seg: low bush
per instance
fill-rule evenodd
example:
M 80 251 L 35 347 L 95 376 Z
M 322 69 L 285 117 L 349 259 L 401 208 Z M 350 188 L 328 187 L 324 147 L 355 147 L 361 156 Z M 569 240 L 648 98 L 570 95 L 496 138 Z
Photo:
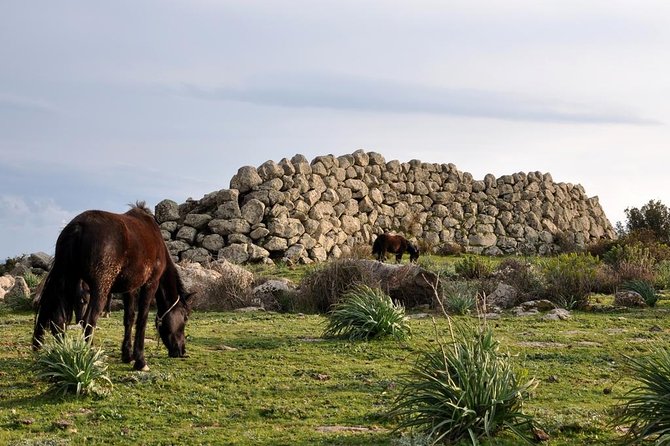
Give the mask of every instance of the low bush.
M 512 258 L 507 258 L 502 261 L 493 273 L 496 280 L 513 287 L 517 291 L 519 300 L 524 301 L 531 300 L 536 298 L 544 293 L 544 285 L 541 275 L 536 266 L 531 263 Z
M 329 317 L 329 321 L 324 333 L 324 337 L 343 337 L 353 340 L 367 340 L 377 338 L 389 337 L 401 340 L 407 338 L 410 334 L 410 328 L 406 321 L 404 307 L 394 303 L 388 295 L 378 288 L 374 288 L 364 285 L 358 285 L 345 294 L 342 301 L 334 305 Z
M 466 279 L 479 279 L 484 278 L 491 274 L 493 270 L 493 268 L 490 260 L 485 257 L 472 255 L 467 255 L 459 259 L 455 264 L 455 270 L 457 274 Z
M 306 274 L 300 282 L 300 292 L 305 295 L 300 300 L 313 302 L 313 307 L 316 312 L 324 313 L 329 311 L 334 304 L 338 303 L 349 290 L 358 285 L 365 285 L 374 288 L 379 286 L 370 271 L 364 267 L 362 263 L 351 259 L 341 259 L 317 265 Z
M 208 310 L 231 310 L 252 305 L 252 292 L 253 276 L 238 274 L 233 271 L 223 274 L 204 290 L 203 295 L 207 298 L 198 302 L 198 308 Z
M 92 347 L 89 341 L 85 337 L 83 331 L 76 331 L 75 333 L 67 332 L 48 338 L 37 353 L 34 367 L 38 378 L 50 382 L 49 392 L 65 395 L 69 393 L 77 395 L 102 394 L 104 389 L 102 383 L 110 386 L 112 384 L 107 372 L 107 359 L 102 349 Z
M 424 351 L 410 372 L 400 382 L 400 392 L 389 415 L 399 420 L 397 430 L 411 430 L 427 436 L 428 444 L 452 444 L 462 440 L 468 440 L 475 446 L 482 437 L 492 437 L 507 427 L 518 434 L 531 425 L 531 418 L 522 411 L 523 403 L 538 383 L 533 379 L 523 382 L 522 378 L 514 372 L 508 355 L 499 353 L 498 342 L 494 340 L 492 330 L 485 328 L 472 329 L 461 327 L 452 335 L 451 342 L 435 350 Z
M 596 282 L 599 259 L 588 254 L 569 253 L 546 259 L 541 265 L 545 288 L 546 298 L 562 306 L 567 305 L 576 308 L 584 308 L 589 302 L 589 295 L 597 286 Z
M 661 348 L 639 359 L 626 357 L 625 367 L 630 377 L 639 384 L 624 395 L 622 404 L 618 406 L 613 419 L 614 427 L 623 425 L 628 427 L 624 444 L 636 444 L 646 440 L 652 440 L 657 445 L 665 445 L 670 444 L 670 401 L 668 394 L 670 387 L 670 351 L 666 348 Z

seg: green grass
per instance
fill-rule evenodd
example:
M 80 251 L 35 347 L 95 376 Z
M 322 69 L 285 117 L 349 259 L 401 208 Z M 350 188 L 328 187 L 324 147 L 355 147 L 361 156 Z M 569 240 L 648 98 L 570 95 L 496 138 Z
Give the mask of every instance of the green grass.
M 435 330 L 430 319 L 411 319 L 412 339 L 402 342 L 387 340 L 364 342 L 319 338 L 327 319 L 323 316 L 261 313 L 194 313 L 186 329 L 189 359 L 169 359 L 163 346 L 156 343 L 154 330 L 149 327 L 146 356 L 151 372 L 135 372 L 120 360 L 120 345 L 123 331 L 121 312 L 115 312 L 110 319 L 101 319 L 94 343 L 106 351 L 113 388 L 105 398 L 56 397 L 46 394 L 49 384 L 39 380 L 31 371 L 35 359 L 30 348 L 33 314 L 0 311 L 0 444 L 146 444 L 325 445 L 393 445 L 398 439 L 393 421 L 385 417 L 399 392 L 399 378 L 413 367 L 421 351 L 435 345 Z M 656 308 L 614 313 L 574 313 L 570 321 L 546 322 L 537 317 L 523 318 L 507 317 L 489 322 L 502 349 L 512 353 L 518 371 L 540 382 L 524 409 L 550 434 L 550 446 L 584 444 L 609 446 L 621 437 L 610 425 L 613 407 L 637 384 L 624 373 L 624 356 L 643 357 L 650 351 L 670 342 L 670 304 L 662 298 Z M 510 446 L 518 444 L 517 438 L 506 434 L 489 444 Z M 370 430 L 362 432 L 328 430 L 330 426 L 366 427 Z M 448 329 L 446 319 L 437 316 L 437 329 L 444 334 Z M 472 316 L 456 317 L 472 321 Z M 662 331 L 649 330 L 657 325 Z

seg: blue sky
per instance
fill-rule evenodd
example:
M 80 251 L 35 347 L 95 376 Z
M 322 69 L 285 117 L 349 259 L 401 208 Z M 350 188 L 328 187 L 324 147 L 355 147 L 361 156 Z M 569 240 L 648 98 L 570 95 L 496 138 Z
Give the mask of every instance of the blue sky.
M 183 0 L 95 2 L 65 0 L 57 2 L 0 2 L 0 249 L 0 258 L 38 251 L 52 252 L 58 232 L 68 220 L 87 208 L 124 211 L 130 201 L 145 200 L 152 206 L 166 197 L 180 202 L 229 186 L 229 180 L 239 167 L 303 154 L 309 158 L 330 153 L 339 155 L 363 148 L 381 153 L 388 159 L 452 163 L 478 178 L 524 171 L 550 172 L 555 180 L 582 184 L 589 195 L 597 195 L 612 223 L 624 219 L 624 209 L 658 198 L 670 206 L 667 175 L 670 110 L 670 3 L 659 1 L 382 1 L 237 1 Z

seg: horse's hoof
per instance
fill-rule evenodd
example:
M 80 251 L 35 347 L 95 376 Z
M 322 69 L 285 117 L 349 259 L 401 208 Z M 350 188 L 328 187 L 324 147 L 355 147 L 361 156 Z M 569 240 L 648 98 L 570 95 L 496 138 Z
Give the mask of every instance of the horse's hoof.
M 145 366 L 140 369 L 137 371 L 146 372 L 150 371 L 150 367 L 149 369 L 148 365 L 143 365 Z

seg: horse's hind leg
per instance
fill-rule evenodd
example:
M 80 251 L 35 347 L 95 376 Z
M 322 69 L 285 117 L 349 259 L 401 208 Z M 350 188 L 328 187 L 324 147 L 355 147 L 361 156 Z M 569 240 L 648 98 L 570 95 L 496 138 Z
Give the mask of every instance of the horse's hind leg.
M 122 361 L 125 363 L 130 363 L 133 359 L 131 340 L 132 332 L 132 327 L 135 321 L 135 317 L 137 297 L 136 292 L 128 292 L 123 294 L 124 314 L 124 336 L 122 344 Z
M 89 283 L 90 293 L 89 302 L 84 315 L 85 333 L 86 338 L 89 339 L 93 334 L 93 332 L 97 324 L 97 321 L 102 311 L 110 292 L 110 284 L 104 283 L 94 283 Z

